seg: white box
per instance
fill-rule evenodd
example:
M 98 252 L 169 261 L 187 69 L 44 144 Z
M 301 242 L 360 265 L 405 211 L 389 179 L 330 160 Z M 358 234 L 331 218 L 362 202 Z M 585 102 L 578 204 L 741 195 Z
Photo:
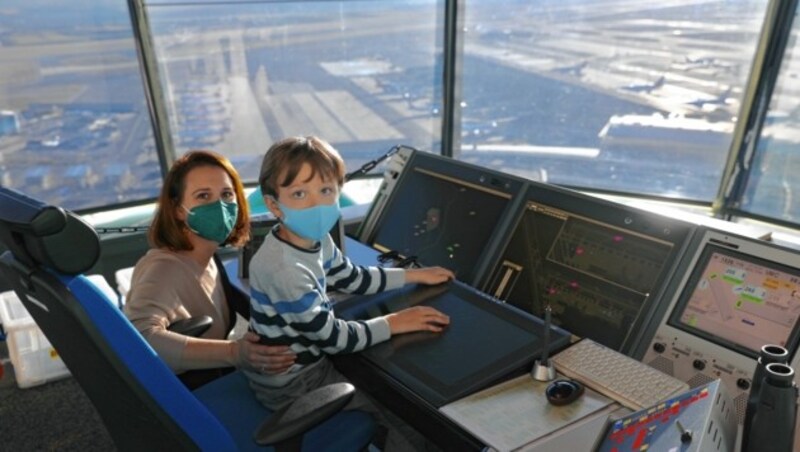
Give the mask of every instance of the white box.
M 0 322 L 7 333 L 15 329 L 26 328 L 35 324 L 33 319 L 17 296 L 13 291 L 0 293 Z
M 13 291 L 0 293 L 0 322 L 5 330 L 10 359 L 13 365 L 18 386 L 24 388 L 39 385 L 54 380 L 68 376 L 69 371 L 57 352 L 43 333 L 17 296 Z M 102 292 L 106 294 L 115 306 L 119 306 L 119 300 L 117 295 L 102 275 L 88 275 L 87 278 Z
M 11 361 L 13 365 L 17 383 L 20 388 L 27 388 L 43 384 L 47 382 L 66 377 L 70 375 L 69 371 L 56 351 L 39 328 L 35 324 L 28 327 L 13 330 L 7 333 L 7 342 Z
M 13 291 L 0 293 L 0 319 L 4 327 L 10 359 L 13 365 L 16 380 L 19 388 L 26 388 L 43 384 L 47 382 L 68 376 L 69 372 L 62 360 Z

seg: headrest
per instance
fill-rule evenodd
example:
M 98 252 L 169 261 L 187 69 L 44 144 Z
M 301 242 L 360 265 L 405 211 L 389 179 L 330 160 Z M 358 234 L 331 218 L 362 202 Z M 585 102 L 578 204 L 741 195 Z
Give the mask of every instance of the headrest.
M 45 204 L 9 188 L 0 187 L 0 239 L 3 245 L 9 249 L 16 259 L 32 267 L 42 266 L 67 275 L 73 275 L 83 273 L 95 264 L 100 255 L 100 246 L 97 234 L 92 227 L 77 215 L 61 208 Z

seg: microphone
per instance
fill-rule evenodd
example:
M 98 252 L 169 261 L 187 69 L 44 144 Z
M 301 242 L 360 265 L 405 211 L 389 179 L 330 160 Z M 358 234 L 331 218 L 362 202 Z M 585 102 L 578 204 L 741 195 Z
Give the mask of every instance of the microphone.
M 543 351 L 540 359 L 536 360 L 531 371 L 531 377 L 538 381 L 550 381 L 556 378 L 556 372 L 554 367 L 549 361 L 549 350 L 552 310 L 549 304 L 545 308 L 545 310 L 543 344 Z

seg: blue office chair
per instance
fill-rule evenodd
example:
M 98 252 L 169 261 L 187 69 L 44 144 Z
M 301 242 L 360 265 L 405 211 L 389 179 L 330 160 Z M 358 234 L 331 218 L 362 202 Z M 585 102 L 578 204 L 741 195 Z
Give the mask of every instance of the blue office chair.
M 0 255 L 0 273 L 11 286 L 62 358 L 74 377 L 93 403 L 119 450 L 208 450 L 212 451 L 265 450 L 257 444 L 270 444 L 280 450 L 331 450 L 354 451 L 366 448 L 375 430 L 375 423 L 368 414 L 358 411 L 340 411 L 352 396 L 353 386 L 346 384 L 330 385 L 308 394 L 286 409 L 272 413 L 257 402 L 243 374 L 237 371 L 190 392 L 158 357 L 154 351 L 116 306 L 81 273 L 93 266 L 100 255 L 100 244 L 95 231 L 76 215 L 57 207 L 47 205 L 12 190 L 0 186 L 0 241 L 9 250 Z

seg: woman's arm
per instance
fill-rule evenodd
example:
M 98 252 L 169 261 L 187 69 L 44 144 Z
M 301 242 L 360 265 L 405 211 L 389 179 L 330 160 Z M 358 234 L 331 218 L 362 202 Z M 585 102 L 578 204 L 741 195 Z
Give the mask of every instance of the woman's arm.
M 282 371 L 289 367 L 295 358 L 285 347 L 273 347 L 258 344 L 258 335 L 248 335 L 238 340 L 227 340 L 227 326 L 190 273 L 185 272 L 181 262 L 167 254 L 145 258 L 138 264 L 134 274 L 125 312 L 134 326 L 158 353 L 160 358 L 177 374 L 187 370 L 234 366 L 241 366 Z M 206 338 L 198 338 L 181 335 L 168 330 L 169 325 L 174 321 L 200 315 L 209 315 L 215 320 L 210 330 L 205 334 Z
M 199 369 L 231 366 L 266 373 L 282 373 L 294 364 L 296 357 L 290 350 L 288 346 L 272 346 L 259 344 L 259 335 L 249 332 L 237 340 L 216 340 L 197 338 L 188 338 L 184 349 L 182 361 L 183 365 L 189 369 Z

